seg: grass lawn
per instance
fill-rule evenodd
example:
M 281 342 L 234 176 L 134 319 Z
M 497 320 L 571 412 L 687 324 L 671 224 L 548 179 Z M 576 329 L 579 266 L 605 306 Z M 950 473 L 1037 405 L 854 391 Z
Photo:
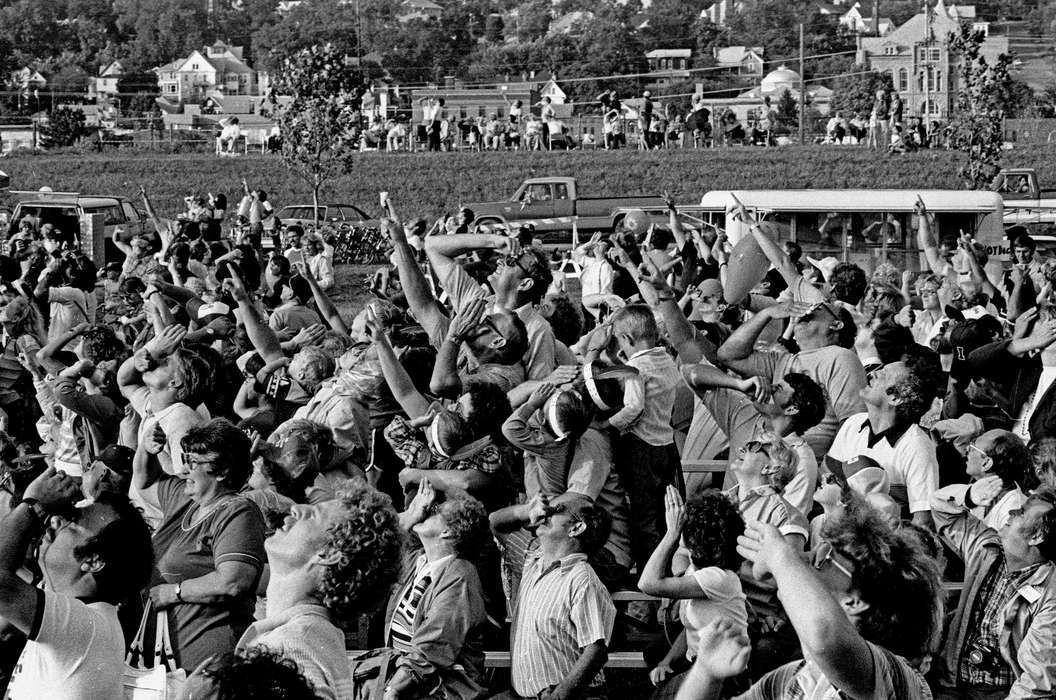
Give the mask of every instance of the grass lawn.
M 332 181 L 324 194 L 326 200 L 356 204 L 373 214 L 379 213 L 378 191 L 388 191 L 403 218 L 418 215 L 434 217 L 467 202 L 499 200 L 508 197 L 522 180 L 528 177 L 570 175 L 577 177 L 584 196 L 613 196 L 670 191 L 680 202 L 695 203 L 704 192 L 717 189 L 806 188 L 962 188 L 956 173 L 964 158 L 957 152 L 927 151 L 899 156 L 873 152 L 858 146 L 793 146 L 767 149 L 742 147 L 705 150 L 686 149 L 655 152 L 611 151 L 461 153 L 365 153 L 355 156 L 352 171 Z M 122 195 L 135 199 L 140 184 L 146 187 L 163 213 L 174 215 L 187 193 L 225 192 L 235 207 L 244 176 L 252 187 L 264 188 L 277 206 L 310 202 L 310 189 L 285 169 L 280 157 L 255 154 L 233 159 L 203 154 L 167 154 L 114 151 L 101 154 L 70 153 L 10 156 L 0 159 L 0 168 L 11 176 L 13 189 L 34 190 L 46 185 L 57 191 Z M 1056 183 L 1056 145 L 1038 145 L 1006 152 L 1005 165 L 1037 167 L 1042 184 Z

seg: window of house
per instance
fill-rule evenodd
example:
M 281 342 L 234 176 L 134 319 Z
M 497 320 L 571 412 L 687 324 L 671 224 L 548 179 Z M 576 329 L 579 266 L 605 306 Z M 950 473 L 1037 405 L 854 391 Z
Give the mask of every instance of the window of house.
M 943 90 L 942 83 L 942 70 L 935 70 L 934 75 L 935 87 L 935 91 L 940 92 Z
M 486 114 L 486 110 L 484 105 L 478 105 L 477 108 L 477 116 L 480 117 L 484 117 Z
M 936 62 L 940 60 L 940 53 L 941 53 L 939 48 L 930 48 L 928 57 L 929 61 Z
M 909 84 L 908 77 L 908 73 L 905 68 L 901 68 L 898 72 L 898 80 L 897 82 L 899 91 L 902 92 L 908 91 Z

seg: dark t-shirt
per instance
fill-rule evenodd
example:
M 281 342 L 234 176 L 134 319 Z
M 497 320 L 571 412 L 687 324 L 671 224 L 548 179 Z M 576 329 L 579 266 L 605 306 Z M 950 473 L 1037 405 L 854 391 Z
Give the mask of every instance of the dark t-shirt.
M 167 476 L 156 484 L 158 501 L 165 516 L 153 538 L 157 560 L 154 583 L 178 583 L 213 573 L 219 563 L 230 561 L 247 564 L 261 571 L 266 560 L 264 548 L 265 521 L 257 505 L 243 496 L 233 495 L 198 522 L 199 506 L 185 493 L 184 480 L 173 476 Z M 232 650 L 245 629 L 252 623 L 256 594 L 256 581 L 247 593 L 232 601 L 214 604 L 178 604 L 168 609 L 171 638 L 179 666 L 191 672 L 209 656 Z

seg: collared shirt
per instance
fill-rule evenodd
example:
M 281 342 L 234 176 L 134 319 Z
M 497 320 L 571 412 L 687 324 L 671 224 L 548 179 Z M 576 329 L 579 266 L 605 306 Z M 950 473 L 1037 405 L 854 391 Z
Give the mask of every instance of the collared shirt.
M 648 444 L 655 446 L 664 446 L 674 442 L 671 420 L 677 388 L 683 384 L 681 375 L 673 359 L 664 348 L 654 347 L 634 353 L 627 361 L 627 365 L 638 369 L 639 377 L 626 380 L 624 387 L 624 407 L 610 418 L 609 423 L 622 432 L 630 432 Z
M 237 651 L 243 651 L 252 647 L 264 647 L 283 654 L 292 659 L 314 686 L 316 694 L 325 700 L 342 700 L 353 696 L 351 670 L 346 653 L 344 633 L 331 621 L 328 611 L 322 606 L 314 603 L 294 606 L 275 617 L 257 621 L 248 628 L 237 644 Z
M 958 669 L 958 680 L 974 685 L 982 685 L 995 688 L 1009 688 L 1015 680 L 1015 673 L 1000 654 L 1000 637 L 1004 623 L 1003 610 L 1016 592 L 1040 567 L 1040 563 L 1012 572 L 1007 571 L 1005 557 L 997 557 L 993 567 L 982 583 L 972 613 L 968 636 L 963 647 Z M 974 663 L 971 658 L 972 649 L 984 650 L 984 658 L 981 664 Z
M 615 618 L 615 608 L 608 592 L 588 563 L 585 553 L 567 556 L 544 569 L 540 552 L 536 552 L 526 561 L 516 605 L 511 636 L 512 685 L 515 692 L 522 697 L 534 697 L 565 680 L 586 647 L 599 641 L 609 644 Z M 600 671 L 590 683 L 591 687 L 601 685 L 605 679 Z
M 583 256 L 576 260 L 582 267 L 580 279 L 582 296 L 586 296 L 612 293 L 612 289 L 614 274 L 611 264 L 606 259 L 598 259 L 592 256 Z M 588 307 L 588 311 L 597 316 L 596 310 Z M 577 259 L 574 254 L 573 259 Z
M 886 471 L 891 488 L 890 495 L 911 513 L 930 510 L 931 496 L 938 487 L 938 466 L 934 443 L 926 431 L 916 424 L 898 426 L 876 434 L 872 429 L 867 412 L 863 412 L 850 417 L 840 429 L 828 453 L 828 457 L 843 463 L 855 462 L 861 455 L 871 458 Z

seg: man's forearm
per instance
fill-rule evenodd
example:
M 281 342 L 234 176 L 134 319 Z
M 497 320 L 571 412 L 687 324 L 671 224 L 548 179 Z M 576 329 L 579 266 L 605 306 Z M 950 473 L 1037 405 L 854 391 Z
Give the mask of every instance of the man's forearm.
M 492 530 L 499 534 L 504 534 L 516 531 L 528 524 L 530 520 L 528 504 L 516 504 L 498 510 L 490 514 L 489 519 Z
M 412 248 L 406 241 L 402 240 L 395 243 L 395 249 L 392 259 L 396 266 L 398 276 L 411 311 L 419 318 L 423 317 L 421 311 L 431 305 L 435 307 L 435 299 L 425 277 L 417 263 Z
M 597 641 L 584 648 L 580 656 L 565 678 L 557 687 L 558 692 L 564 691 L 567 697 L 577 697 L 580 691 L 587 686 L 607 661 L 607 650 L 605 641 Z
M 457 366 L 457 359 L 461 343 L 445 339 L 441 345 L 437 354 L 430 382 L 430 389 L 435 393 L 443 395 L 457 395 L 461 390 L 461 381 L 458 375 Z
M 504 237 L 492 234 L 467 234 L 428 237 L 425 242 L 425 248 L 430 261 L 433 265 L 442 280 L 447 276 L 443 272 L 455 264 L 454 258 L 481 249 L 496 250 L 506 243 Z
M 676 700 L 718 700 L 725 681 L 714 677 L 695 663 L 686 675 L 684 680 L 677 693 Z
M 283 356 L 280 340 L 276 334 L 265 324 L 261 320 L 255 308 L 248 299 L 239 300 L 239 308 L 241 312 L 248 337 L 253 346 L 265 361 L 271 361 Z
M 0 576 L 17 576 L 17 571 L 22 567 L 29 544 L 36 532 L 43 528 L 44 523 L 40 522 L 29 506 L 23 504 L 16 507 L 0 522 Z
M 763 331 L 770 322 L 770 316 L 765 311 L 758 313 L 734 331 L 718 350 L 718 356 L 721 361 L 741 360 L 750 356 L 754 348 L 755 343 Z

